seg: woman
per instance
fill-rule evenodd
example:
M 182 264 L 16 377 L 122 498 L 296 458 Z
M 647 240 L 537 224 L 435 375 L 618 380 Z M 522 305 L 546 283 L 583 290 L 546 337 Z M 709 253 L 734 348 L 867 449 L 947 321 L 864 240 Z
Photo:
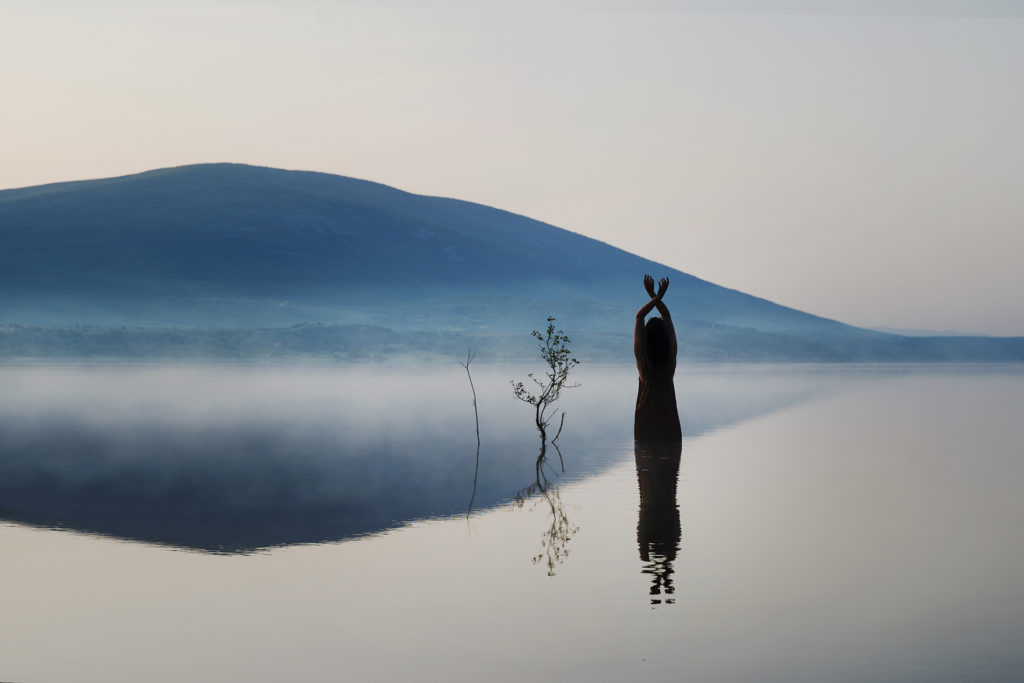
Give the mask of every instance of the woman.
M 660 279 L 657 294 L 654 290 L 654 279 L 649 275 L 644 276 L 644 286 L 652 299 L 637 312 L 634 333 L 634 352 L 639 373 L 639 386 L 635 412 L 634 433 L 635 441 L 649 443 L 681 443 L 681 430 L 675 396 L 673 380 L 676 365 L 677 341 L 669 310 L 662 300 L 669 283 L 667 278 Z M 656 307 L 661 317 L 652 317 L 645 325 L 645 317 Z

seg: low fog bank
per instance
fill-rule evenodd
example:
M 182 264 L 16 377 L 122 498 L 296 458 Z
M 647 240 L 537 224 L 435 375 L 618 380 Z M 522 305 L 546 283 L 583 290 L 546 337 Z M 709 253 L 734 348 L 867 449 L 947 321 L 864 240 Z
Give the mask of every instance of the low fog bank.
M 410 361 L 421 363 L 444 362 L 463 356 L 468 348 L 476 349 L 480 361 L 504 361 L 528 359 L 536 356 L 536 344 L 527 325 L 518 334 L 435 330 L 429 331 L 398 330 L 372 325 L 301 324 L 285 328 L 245 329 L 116 327 L 85 326 L 49 327 L 0 324 L 0 360 L 60 359 L 71 360 L 99 359 L 259 361 L 264 360 L 326 360 L 348 363 Z M 717 362 L 1024 362 L 1024 338 L 976 337 L 912 337 L 848 328 L 839 333 L 798 333 L 772 332 L 743 327 L 683 320 L 676 323 L 680 343 L 679 354 L 682 361 Z M 572 336 L 574 352 L 581 360 L 605 362 L 632 362 L 632 319 L 624 319 L 621 333 L 580 330 L 561 320 L 557 323 Z M 538 320 L 536 329 L 544 326 L 543 318 Z
M 416 368 L 303 366 L 261 367 L 126 365 L 0 365 L 0 517 L 9 521 L 77 530 L 213 552 L 241 552 L 286 544 L 334 541 L 388 529 L 414 520 L 464 513 L 472 491 L 476 444 L 471 396 L 464 370 L 453 362 L 448 366 Z M 686 439 L 882 376 L 811 366 L 681 366 L 676 383 Z M 563 483 L 594 474 L 632 455 L 632 413 L 636 389 L 635 369 L 622 365 L 580 367 L 576 377 L 582 385 L 564 394 L 565 430 L 559 441 L 566 463 Z M 532 480 L 538 441 L 530 407 L 514 399 L 509 381 L 541 368 L 524 363 L 472 366 L 480 406 L 481 449 L 477 509 L 502 504 Z

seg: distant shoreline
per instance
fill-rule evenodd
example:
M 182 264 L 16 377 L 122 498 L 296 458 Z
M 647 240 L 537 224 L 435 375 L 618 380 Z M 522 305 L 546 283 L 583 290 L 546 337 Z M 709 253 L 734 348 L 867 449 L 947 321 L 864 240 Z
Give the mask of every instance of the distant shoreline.
M 476 349 L 481 362 L 499 362 L 536 358 L 536 344 L 526 331 L 522 334 L 481 335 L 458 331 L 394 330 L 378 326 L 305 324 L 282 328 L 243 329 L 82 326 L 47 327 L 0 324 L 0 362 L 26 361 L 193 362 L 199 361 L 228 362 L 436 363 L 462 357 L 468 348 Z M 699 323 L 680 321 L 680 362 L 762 363 L 766 362 L 831 363 L 1003 363 L 1024 362 L 1024 337 L 911 337 L 888 335 L 810 339 L 744 328 L 708 327 Z M 632 363 L 631 338 L 626 334 L 581 332 L 573 334 L 573 352 L 584 362 Z

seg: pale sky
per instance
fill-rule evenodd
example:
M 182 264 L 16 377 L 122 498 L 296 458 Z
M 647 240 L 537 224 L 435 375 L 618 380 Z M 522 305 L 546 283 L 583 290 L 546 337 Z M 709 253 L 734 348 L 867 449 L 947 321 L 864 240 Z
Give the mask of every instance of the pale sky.
M 813 0 L 399 1 L 371 2 L 196 0 L 169 2 L 2 0 L 0 15 L 0 188 L 109 176 L 190 163 L 227 161 L 327 172 L 372 180 L 417 193 L 455 197 L 503 208 L 587 235 L 725 286 L 856 325 L 1024 335 L 1024 5 L 1020 0 Z

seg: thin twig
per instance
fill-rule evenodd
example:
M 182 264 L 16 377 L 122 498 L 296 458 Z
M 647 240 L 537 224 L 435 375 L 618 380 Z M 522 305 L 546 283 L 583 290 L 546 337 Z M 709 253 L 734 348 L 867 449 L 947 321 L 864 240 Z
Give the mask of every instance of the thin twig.
M 477 443 L 473 488 L 471 497 L 467 510 L 467 520 L 470 515 L 475 497 L 478 479 L 480 450 L 481 445 L 477 399 L 475 388 L 470 371 L 470 365 L 476 354 L 476 350 L 467 349 L 467 357 L 465 362 L 458 361 L 466 370 L 470 385 L 473 397 L 473 402 Z

